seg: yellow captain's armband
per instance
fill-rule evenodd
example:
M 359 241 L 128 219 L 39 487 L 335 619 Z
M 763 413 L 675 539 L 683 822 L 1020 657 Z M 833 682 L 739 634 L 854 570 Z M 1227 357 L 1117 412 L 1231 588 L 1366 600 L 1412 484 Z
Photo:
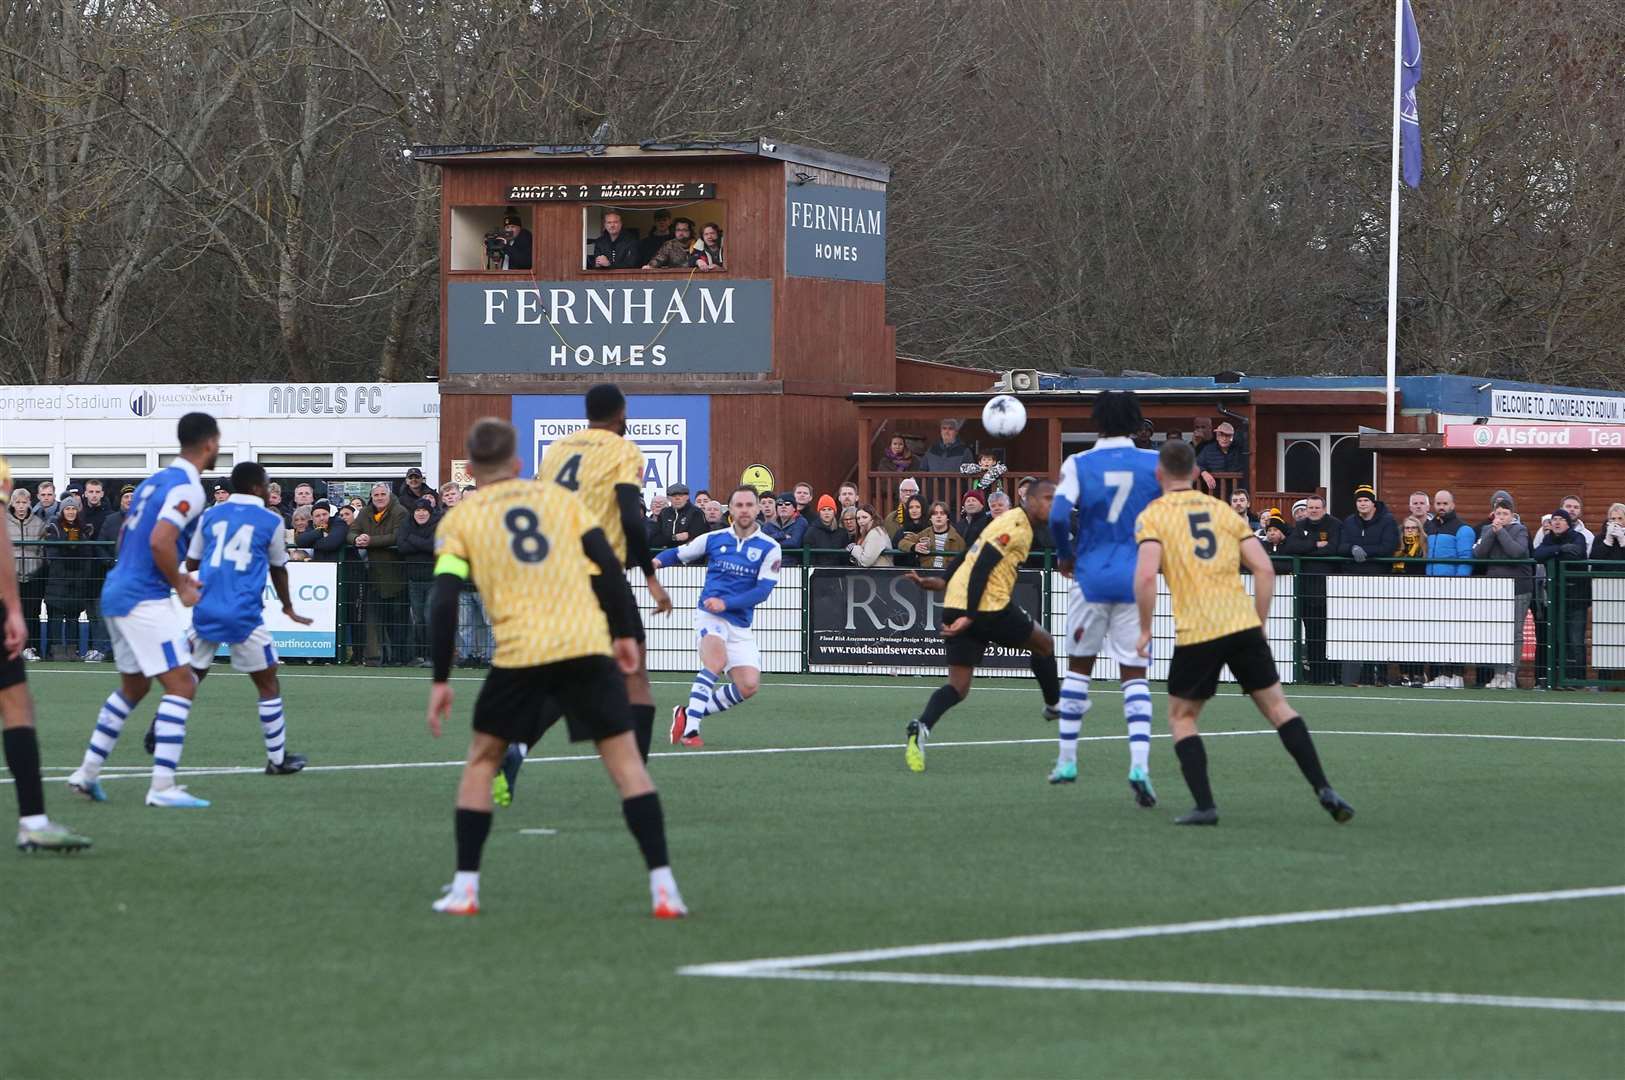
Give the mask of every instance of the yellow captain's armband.
M 443 553 L 438 557 L 434 571 L 437 576 L 447 574 L 466 580 L 470 574 L 470 565 L 465 559 L 449 553 Z

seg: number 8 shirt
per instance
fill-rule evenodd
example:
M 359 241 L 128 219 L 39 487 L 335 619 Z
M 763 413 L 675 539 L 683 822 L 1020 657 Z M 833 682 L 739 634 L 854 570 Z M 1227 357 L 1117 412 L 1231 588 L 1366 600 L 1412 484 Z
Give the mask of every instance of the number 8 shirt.
M 480 488 L 466 497 L 443 516 L 435 532 L 436 574 L 450 572 L 474 580 L 491 621 L 496 647 L 492 665 L 502 668 L 532 667 L 589 655 L 612 655 L 609 625 L 591 584 L 597 568 L 583 550 L 583 536 L 600 527 L 574 493 L 549 482 L 513 478 Z
M 1161 570 L 1172 596 L 1176 646 L 1193 645 L 1261 626 L 1252 598 L 1245 589 L 1240 574 L 1240 544 L 1253 535 L 1245 520 L 1228 505 L 1201 492 L 1191 490 L 1165 494 L 1151 502 L 1140 515 L 1136 536 L 1137 542 L 1156 541 L 1162 546 Z

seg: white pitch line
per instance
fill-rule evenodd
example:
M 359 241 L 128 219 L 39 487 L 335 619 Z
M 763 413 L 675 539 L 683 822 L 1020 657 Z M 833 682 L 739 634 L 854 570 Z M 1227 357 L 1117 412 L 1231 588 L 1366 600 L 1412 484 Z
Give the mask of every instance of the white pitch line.
M 678 969 L 679 974 L 730 977 L 750 977 L 764 973 L 893 960 L 1002 951 L 1024 948 L 1207 933 L 1467 909 L 1625 896 L 1625 885 L 1549 891 L 1514 893 L 1330 909 L 1323 909 L 1194 921 L 939 943 L 686 966 Z
M 549 828 L 525 828 L 518 830 L 521 835 L 552 836 L 558 834 L 558 830 Z
M 1402 697 L 1374 694 L 1369 695 L 1320 693 L 1299 684 L 1287 684 L 1298 697 L 1313 700 L 1467 705 L 1474 706 L 1527 706 L 1549 702 L 1564 709 L 1589 708 L 1625 710 L 1625 703 L 1564 700 L 1558 697 L 1513 700 L 1475 695 L 1469 696 L 1441 694 L 1436 696 Z M 888 680 L 874 683 L 838 682 L 799 682 L 769 681 L 763 683 L 764 688 L 893 690 L 918 693 L 923 687 L 914 683 L 898 683 L 893 676 L 853 676 Z M 277 673 L 281 679 L 372 679 L 428 683 L 427 674 L 329 674 L 298 672 L 282 666 Z M 985 679 L 977 684 L 977 694 L 997 692 L 1035 694 L 1040 692 L 1036 685 L 995 686 Z M 31 675 L 69 675 L 110 677 L 108 672 L 73 668 L 31 669 Z M 682 687 L 692 685 L 688 680 L 651 679 L 652 685 Z M 451 682 L 484 682 L 484 676 L 451 676 Z M 1094 689 L 1092 694 L 1118 696 L 1122 690 Z M 221 671 L 216 678 L 240 673 Z M 1156 690 L 1154 696 L 1165 696 L 1165 690 Z M 935 680 L 936 676 L 923 676 L 921 680 Z
M 899 743 L 824 746 L 770 747 L 723 750 L 660 751 L 652 756 L 662 761 L 700 758 L 871 751 L 897 751 Z M 1321 730 L 1313 733 L 1318 736 L 1359 736 L 1531 741 L 1541 742 L 1625 744 L 1625 738 L 1599 737 L 1502 735 L 1492 734 Z M 303 771 L 311 773 L 397 770 L 451 767 L 464 764 L 463 758 L 456 760 L 307 766 Z M 1045 738 L 933 741 L 932 748 L 1043 745 L 1053 744 L 1054 737 Z M 264 773 L 261 767 L 225 766 L 182 767 L 179 774 L 189 777 L 256 775 Z M 150 766 L 105 766 L 100 778 L 107 781 L 149 776 Z M 547 756 L 528 760 L 528 764 L 553 764 L 599 761 L 597 754 Z M 1204 732 L 1205 738 L 1261 736 L 1271 734 L 1270 729 Z M 1081 736 L 1079 742 L 1121 742 L 1123 736 Z M 71 773 L 77 766 L 47 766 L 41 772 Z M 65 782 L 67 776 L 45 776 L 46 782 Z M 1152 736 L 1159 741 L 1171 738 L 1165 733 Z M 11 778 L 0 779 L 0 787 L 14 782 Z
M 941 974 L 932 973 L 806 970 L 758 972 L 751 977 L 789 980 L 1036 990 L 1167 994 L 1388 1003 L 1474 1006 L 1583 1012 L 1625 1013 L 1625 1000 L 1557 998 L 1540 997 L 1239 984 Z

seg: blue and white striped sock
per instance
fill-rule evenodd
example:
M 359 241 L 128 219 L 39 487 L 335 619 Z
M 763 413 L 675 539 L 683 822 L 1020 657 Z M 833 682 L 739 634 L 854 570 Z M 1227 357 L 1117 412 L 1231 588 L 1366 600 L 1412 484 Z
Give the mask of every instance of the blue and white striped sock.
M 162 790 L 174 786 L 176 772 L 182 754 L 186 725 L 192 703 L 188 698 L 165 694 L 162 699 L 156 717 L 156 747 L 151 785 L 154 790 Z
M 714 715 L 741 703 L 743 697 L 731 682 L 718 687 L 713 693 L 709 710 L 707 715 Z
M 1131 759 L 1131 768 L 1142 769 L 1148 768 L 1152 720 L 1152 705 L 1148 682 L 1144 679 L 1131 679 L 1122 684 L 1124 695 L 1124 709 Z
M 99 776 L 102 766 L 116 744 L 132 706 L 119 691 L 113 691 L 100 709 L 95 727 L 81 765 L 81 770 L 87 779 L 94 780 Z
M 285 759 L 285 724 L 282 698 L 277 697 L 269 699 L 263 699 L 258 702 L 258 713 L 266 750 L 271 763 L 281 765 Z
M 712 707 L 712 696 L 718 677 L 703 667 L 696 675 L 692 684 L 690 696 L 686 711 L 692 726 L 696 726 L 698 721 L 709 713 Z
M 1077 758 L 1077 745 L 1083 724 L 1083 720 L 1090 707 L 1088 696 L 1090 676 L 1068 671 L 1063 681 L 1059 702 L 1058 737 L 1058 763 L 1074 763 Z

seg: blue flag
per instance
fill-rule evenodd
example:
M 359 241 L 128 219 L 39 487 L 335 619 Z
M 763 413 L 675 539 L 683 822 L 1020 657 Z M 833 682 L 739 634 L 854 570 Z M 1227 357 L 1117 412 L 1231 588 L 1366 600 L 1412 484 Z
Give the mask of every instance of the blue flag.
M 1414 188 L 1419 187 L 1422 169 L 1421 136 L 1416 91 L 1422 72 L 1420 40 L 1409 0 L 1400 0 L 1403 6 L 1401 101 L 1398 119 L 1401 129 L 1401 163 L 1404 182 Z

